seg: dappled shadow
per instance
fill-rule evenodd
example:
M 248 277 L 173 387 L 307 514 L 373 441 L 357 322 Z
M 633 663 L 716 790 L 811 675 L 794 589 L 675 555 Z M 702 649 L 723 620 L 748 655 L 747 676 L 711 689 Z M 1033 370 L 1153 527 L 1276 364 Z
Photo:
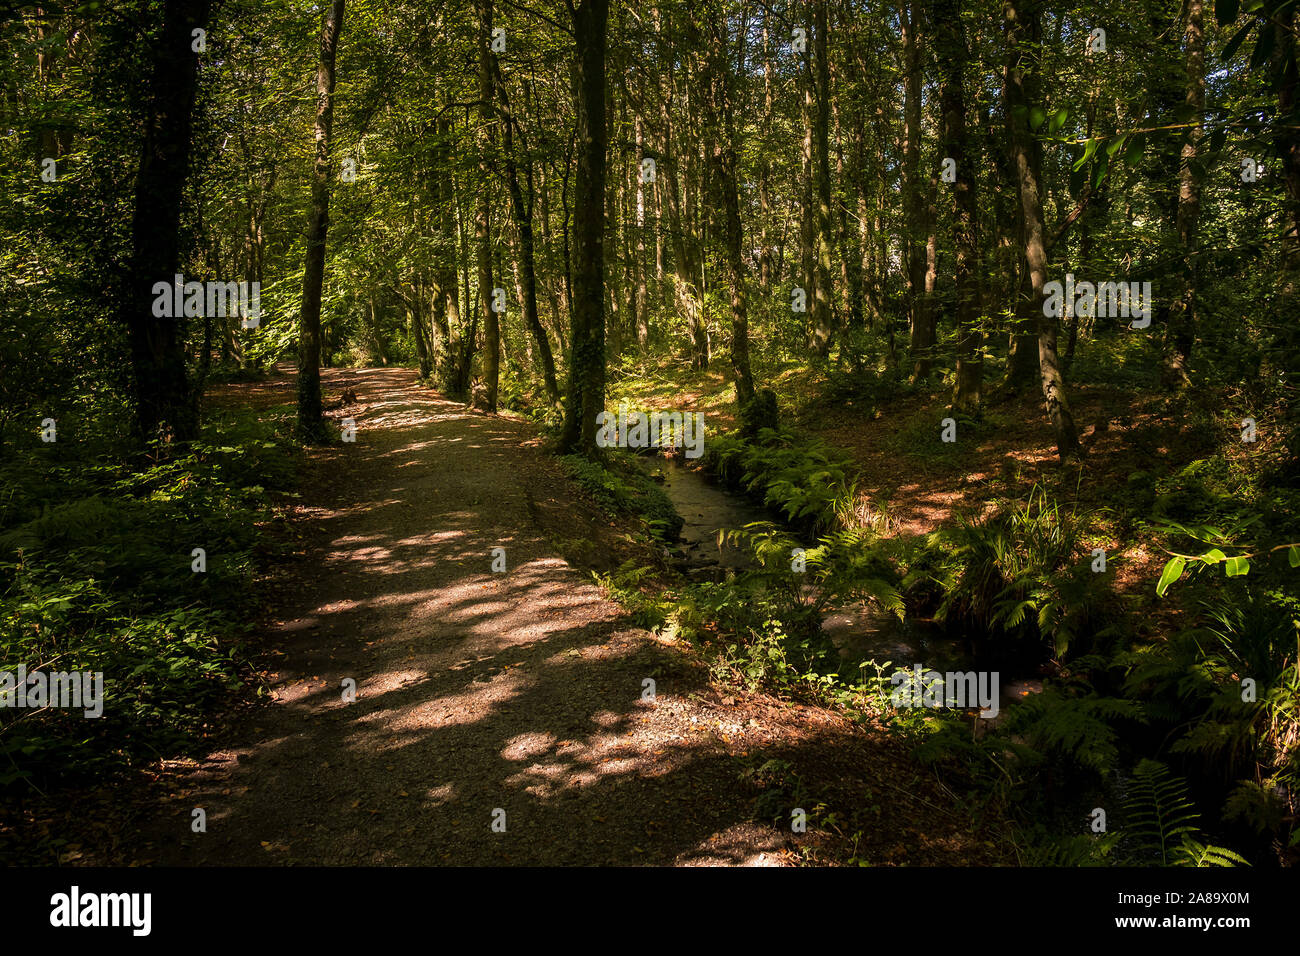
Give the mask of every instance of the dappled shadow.
M 936 429 L 947 412 L 934 407 L 933 396 L 916 394 L 890 403 L 884 413 L 871 418 L 852 408 L 826 408 L 808 424 L 818 436 L 851 452 L 859 470 L 857 510 L 865 516 L 883 510 L 890 533 L 926 534 L 952 521 L 955 514 L 988 513 L 1001 500 L 1024 495 L 1035 483 L 1052 483 L 1063 473 L 1053 430 L 1035 390 L 1028 391 L 987 408 L 997 427 L 967 441 L 959 428 L 957 442 L 938 449 L 932 445 L 912 450 L 900 446 L 896 435 Z M 1185 418 L 1150 397 L 1103 386 L 1075 386 L 1071 392 L 1072 408 L 1084 458 L 1064 469 L 1081 490 L 1081 497 L 1103 499 L 1124 485 L 1132 475 L 1150 469 L 1175 467 L 1193 459 L 1204 437 L 1189 431 Z
M 568 491 L 518 420 L 476 413 L 418 386 L 409 370 L 325 372 L 327 390 L 355 389 L 358 403 L 336 412 L 356 420 L 356 442 L 319 450 L 319 482 L 307 507 L 314 542 L 294 605 L 265 637 L 285 655 L 271 706 L 233 733 L 231 747 L 172 781 L 176 793 L 160 816 L 141 822 L 135 856 L 160 863 L 499 863 L 528 864 L 714 862 L 761 862 L 787 842 L 782 832 L 750 823 L 751 797 L 719 729 L 702 720 L 699 705 L 685 698 L 705 683 L 676 650 L 626 623 L 598 589 L 556 555 L 532 516 L 539 502 L 561 504 Z M 199 806 L 207 813 L 207 833 L 191 833 L 191 810 Z M 504 548 L 505 572 L 493 571 L 494 548 Z M 355 680 L 356 700 L 345 704 L 341 687 Z M 505 832 L 492 830 L 496 810 L 504 811 Z M 647 678 L 656 682 L 654 699 L 642 699 Z
M 813 708 L 717 696 L 701 663 L 665 639 L 633 627 L 592 581 L 558 556 L 553 536 L 582 539 L 607 531 L 608 519 L 590 512 L 520 420 L 476 413 L 420 387 L 407 369 L 325 372 L 327 394 L 355 391 L 357 401 L 331 413 L 356 420 L 356 442 L 315 449 L 300 511 L 311 547 L 294 576 L 297 590 L 261 639 L 283 662 L 273 686 L 275 705 L 257 710 L 230 734 L 227 748 L 165 776 L 166 798 L 131 824 L 123 861 L 169 864 L 607 864 L 774 865 L 789 861 L 797 844 L 817 837 L 753 819 L 759 787 L 747 771 L 777 753 L 829 796 L 842 784 L 814 778 L 843 773 L 844 804 L 855 807 L 864 780 L 913 798 L 929 791 L 896 742 Z M 918 830 L 892 815 L 917 809 L 893 798 L 858 845 L 858 856 L 889 862 L 943 863 L 967 824 L 958 817 Z M 785 822 L 792 809 L 769 795 L 764 804 Z M 207 832 L 192 832 L 193 809 L 206 812 Z M 355 701 L 343 699 L 347 681 L 355 682 Z

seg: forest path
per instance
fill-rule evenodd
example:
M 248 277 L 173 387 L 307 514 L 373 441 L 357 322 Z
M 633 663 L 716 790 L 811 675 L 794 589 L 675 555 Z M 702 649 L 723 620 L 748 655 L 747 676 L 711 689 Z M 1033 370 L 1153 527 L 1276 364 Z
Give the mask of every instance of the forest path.
M 263 640 L 284 653 L 269 705 L 231 731 L 228 749 L 168 768 L 163 806 L 147 809 L 129 846 L 137 862 L 164 864 L 772 864 L 780 861 L 789 833 L 751 822 L 753 791 L 740 779 L 737 752 L 747 733 L 793 742 L 810 731 L 798 708 L 779 708 L 770 720 L 708 704 L 706 683 L 671 663 L 682 656 L 653 635 L 629 625 L 586 575 L 570 567 L 548 544 L 544 524 L 581 535 L 565 481 L 525 422 L 477 413 L 421 387 L 410 369 L 325 371 L 326 392 L 356 389 L 356 442 L 313 451 L 303 489 L 309 556 L 293 574 L 298 587 Z M 283 376 L 274 382 L 232 386 L 234 400 L 292 402 L 293 380 Z M 192 808 L 206 810 L 207 832 L 191 833 Z M 490 571 L 495 547 L 505 548 L 507 574 Z M 641 700 L 645 677 L 658 679 L 658 701 Z M 356 680 L 356 702 L 342 702 L 343 679 Z M 505 833 L 492 829 L 496 810 L 505 810 Z

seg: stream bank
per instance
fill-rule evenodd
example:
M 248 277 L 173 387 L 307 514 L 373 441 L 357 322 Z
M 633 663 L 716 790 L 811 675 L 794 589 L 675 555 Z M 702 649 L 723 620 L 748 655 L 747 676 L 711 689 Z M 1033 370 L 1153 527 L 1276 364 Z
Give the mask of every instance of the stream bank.
M 684 522 L 676 544 L 669 549 L 676 568 L 692 581 L 722 581 L 750 565 L 749 555 L 737 547 L 720 544 L 724 532 L 756 522 L 768 522 L 791 531 L 781 519 L 753 501 L 720 485 L 701 469 L 692 467 L 679 458 L 657 454 L 637 456 L 638 465 L 661 485 Z M 846 665 L 860 665 L 867 661 L 908 668 L 918 665 L 941 672 L 980 670 L 982 662 L 968 643 L 947 633 L 942 624 L 926 617 L 908 614 L 901 618 L 873 604 L 858 602 L 829 608 L 821 618 L 821 631 L 833 644 Z M 1043 689 L 1041 679 L 1033 674 L 1005 674 L 999 681 L 999 708 Z

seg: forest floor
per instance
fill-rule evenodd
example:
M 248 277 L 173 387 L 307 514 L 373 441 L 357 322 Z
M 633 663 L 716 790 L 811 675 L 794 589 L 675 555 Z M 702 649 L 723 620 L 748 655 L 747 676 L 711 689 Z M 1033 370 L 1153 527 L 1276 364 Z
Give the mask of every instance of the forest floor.
M 1076 513 L 1091 513 L 1091 545 L 1105 548 L 1117 590 L 1154 600 L 1154 584 L 1168 555 L 1109 516 L 1116 503 L 1150 497 L 1154 476 L 1173 476 L 1194 460 L 1212 454 L 1225 440 L 1233 423 L 1225 415 L 1221 434 L 1209 432 L 1188 420 L 1187 395 L 1171 396 L 1129 381 L 1072 381 L 1069 396 L 1084 457 L 1062 467 L 1056 452 L 1054 432 L 1035 384 L 1012 396 L 988 394 L 980 423 L 961 423 L 955 444 L 943 444 L 940 434 L 950 395 L 945 391 L 922 389 L 882 399 L 850 391 L 837 393 L 835 378 L 793 362 L 766 366 L 755 375 L 784 398 L 781 421 L 849 453 L 854 463 L 858 512 L 885 535 L 925 535 L 953 522 L 958 514 L 986 513 L 1007 501 L 1023 501 L 1035 486 L 1048 487 Z M 635 408 L 683 407 L 705 412 L 707 435 L 736 428 L 734 389 L 723 361 L 704 372 L 645 362 L 611 384 L 611 407 L 622 401 Z M 1228 442 L 1229 454 L 1245 454 Z M 1140 370 L 1125 373 L 1142 382 Z M 1131 354 L 1123 361 L 1136 365 Z
M 220 748 L 203 759 L 166 761 L 113 827 L 112 848 L 79 849 L 76 863 L 267 865 L 397 864 L 532 865 L 566 864 L 778 865 L 855 856 L 871 864 L 949 865 L 1005 862 L 1008 848 L 972 824 L 970 813 L 883 728 L 853 724 L 830 711 L 712 686 L 705 665 L 688 648 L 632 626 L 583 569 L 562 558 L 563 541 L 595 541 L 596 565 L 615 566 L 633 544 L 623 528 L 582 497 L 524 420 L 473 411 L 421 387 L 411 369 L 326 370 L 327 401 L 353 389 L 357 401 L 331 413 L 356 419 L 356 442 L 310 450 L 295 516 L 299 558 L 278 572 L 276 611 L 256 637 L 273 703 L 238 711 Z M 787 761 L 811 820 L 806 836 L 755 818 L 755 770 L 769 760 Z M 267 381 L 222 386 L 212 399 L 270 406 L 293 402 L 293 378 L 283 373 Z M 878 823 L 867 832 L 847 834 L 813 825 L 815 805 L 869 809 Z M 348 677 L 356 682 L 356 701 L 345 704 L 341 688 Z M 490 569 L 497 547 L 505 548 L 506 573 Z M 193 809 L 206 813 L 206 832 L 192 832 Z M 656 699 L 642 700 L 644 678 L 656 680 Z

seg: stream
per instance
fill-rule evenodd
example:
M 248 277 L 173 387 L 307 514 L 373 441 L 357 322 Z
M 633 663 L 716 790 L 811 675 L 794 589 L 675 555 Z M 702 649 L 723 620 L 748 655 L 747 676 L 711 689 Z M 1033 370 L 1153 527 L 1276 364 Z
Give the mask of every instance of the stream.
M 719 530 L 739 528 L 756 521 L 783 522 L 758 504 L 715 483 L 705 473 L 687 466 L 679 459 L 659 455 L 639 459 L 643 468 L 660 482 L 684 522 L 678 546 L 680 565 L 693 580 L 719 580 L 748 564 L 747 555 L 737 547 L 718 547 Z M 822 629 L 846 662 L 858 663 L 870 660 L 908 668 L 915 664 L 940 672 L 978 670 L 978 662 L 962 641 L 950 637 L 936 621 L 910 615 L 901 620 L 876 606 L 858 604 L 833 608 L 823 616 Z M 1042 681 L 1033 676 L 1011 679 L 1005 674 L 999 682 L 1000 707 L 1042 689 Z

